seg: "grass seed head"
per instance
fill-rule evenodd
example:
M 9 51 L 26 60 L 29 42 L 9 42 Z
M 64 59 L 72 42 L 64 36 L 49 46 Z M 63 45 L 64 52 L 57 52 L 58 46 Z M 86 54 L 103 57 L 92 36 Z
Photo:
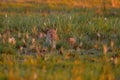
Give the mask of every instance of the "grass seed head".
M 32 38 L 32 44 L 36 43 L 35 42 L 35 38 Z
M 103 47 L 103 52 L 105 56 L 107 52 L 107 45 L 104 44 Z
M 111 48 L 115 47 L 114 46 L 114 41 L 111 41 L 110 44 Z
M 25 45 L 26 43 L 26 41 L 23 37 L 22 41 Z
M 29 35 L 30 34 L 26 33 L 26 39 L 29 39 Z
M 100 38 L 101 38 L 101 34 L 99 33 L 97 33 L 97 37 Z
M 40 39 L 44 38 L 46 35 L 42 32 L 40 32 L 38 36 Z
M 19 50 L 20 49 L 21 52 L 23 50 L 23 46 L 20 46 Z
M 12 37 L 8 39 L 8 42 L 11 44 L 15 45 L 16 43 L 16 41 L 14 37 Z
M 74 45 L 76 43 L 76 39 L 74 37 L 70 37 L 68 40 L 68 42 L 72 45 Z
M 6 13 L 5 15 L 6 19 L 8 16 Z

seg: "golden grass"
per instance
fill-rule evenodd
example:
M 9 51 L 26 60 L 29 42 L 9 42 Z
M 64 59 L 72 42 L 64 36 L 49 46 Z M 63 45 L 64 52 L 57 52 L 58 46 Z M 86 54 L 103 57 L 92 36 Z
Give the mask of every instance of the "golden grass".
M 44 3 L 50 6 L 65 5 L 69 6 L 70 7 L 86 7 L 90 8 L 95 7 L 102 7 L 105 1 L 105 6 L 108 7 L 120 8 L 120 0 L 109 0 L 103 1 L 105 0 L 98 0 L 100 1 L 96 0 L 85 0 L 87 1 L 81 0 L 36 0 L 38 1 L 30 0 L 22 0 L 12 1 L 12 0 L 8 2 L 0 2 L 0 5 L 6 7 L 4 6 L 8 6 L 9 3 L 10 6 L 21 7 L 19 6 L 23 7 L 28 6 L 28 7 L 32 5 L 32 3 L 41 3 L 39 4 Z

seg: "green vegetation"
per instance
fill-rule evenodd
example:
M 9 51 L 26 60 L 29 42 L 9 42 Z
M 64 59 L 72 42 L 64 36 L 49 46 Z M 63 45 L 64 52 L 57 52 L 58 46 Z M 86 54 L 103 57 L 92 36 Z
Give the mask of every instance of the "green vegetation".
M 26 8 L 22 7 L 20 9 L 13 7 L 14 8 L 8 7 L 0 7 L 0 63 L 0 80 L 40 80 L 38 79 L 45 80 L 100 80 L 118 80 L 120 77 L 120 22 L 120 18 L 119 9 L 113 9 L 115 8 L 107 9 L 104 13 L 102 9 L 98 14 L 97 8 L 92 9 L 86 8 L 70 8 L 66 6 L 62 8 L 49 8 L 45 5 L 38 5 L 36 10 L 36 7 L 27 7 L 30 11 L 27 12 Z M 57 49 L 50 51 L 48 50 L 42 53 L 42 51 L 44 48 L 45 41 L 45 37 L 39 38 L 41 32 L 46 34 L 46 29 L 52 29 L 57 28 L 57 33 L 59 37 L 59 41 L 57 43 Z M 68 38 L 71 37 L 76 37 L 76 48 L 69 43 Z M 62 56 L 57 52 L 62 48 Z

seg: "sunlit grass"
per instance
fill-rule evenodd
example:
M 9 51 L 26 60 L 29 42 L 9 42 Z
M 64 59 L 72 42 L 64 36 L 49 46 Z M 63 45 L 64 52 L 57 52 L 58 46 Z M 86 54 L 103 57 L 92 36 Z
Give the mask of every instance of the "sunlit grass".
M 35 56 L 35 57 L 31 55 L 15 55 L 17 56 L 9 55 L 1 55 L 1 61 L 0 66 L 1 64 L 0 70 L 2 73 L 0 76 L 1 79 L 10 79 L 8 80 L 15 79 L 29 79 L 31 80 L 36 79 L 34 80 L 43 79 L 55 79 L 62 80 L 60 79 L 67 80 L 65 79 L 86 80 L 88 79 L 93 80 L 98 80 L 96 79 L 104 80 L 108 79 L 112 80 L 120 78 L 116 76 L 120 74 L 116 71 L 119 69 L 119 63 L 115 65 L 110 61 L 105 61 L 104 57 L 101 56 L 97 57 L 98 56 L 94 57 L 89 55 L 81 55 L 74 53 L 71 54 L 70 52 L 69 57 L 69 58 L 64 57 L 69 54 L 68 53 L 66 53 L 62 56 L 54 54 L 50 55 L 51 54 L 46 54 L 43 58 L 39 56 Z M 120 61 L 120 59 L 117 60 Z M 109 59 L 108 56 L 107 58 Z
M 45 3 L 44 1 L 41 6 L 37 3 L 32 4 L 29 2 L 26 6 L 26 2 L 25 4 L 18 3 L 15 4 L 10 2 L 8 6 L 6 3 L 1 3 L 0 11 L 0 80 L 40 80 L 38 79 L 45 80 L 118 80 L 120 77 L 120 28 L 119 9 L 107 9 L 105 13 L 103 11 L 105 10 L 100 10 L 100 13 L 97 13 L 95 9 L 86 8 L 82 7 L 78 8 L 72 6 L 80 6 L 76 2 L 72 0 L 68 4 L 68 0 L 59 1 L 53 2 L 49 2 L 49 0 Z M 53 40 L 57 43 L 55 43 L 56 49 L 52 49 L 52 45 L 46 46 L 46 36 L 51 29 L 55 34 L 51 33 L 53 37 L 58 38 Z M 60 7 L 59 5 L 64 5 L 64 7 Z M 36 7 L 32 6 L 36 4 Z M 46 5 L 46 3 L 49 4 L 50 5 Z M 87 6 L 87 3 L 84 5 Z M 115 12 L 114 14 L 111 12 Z

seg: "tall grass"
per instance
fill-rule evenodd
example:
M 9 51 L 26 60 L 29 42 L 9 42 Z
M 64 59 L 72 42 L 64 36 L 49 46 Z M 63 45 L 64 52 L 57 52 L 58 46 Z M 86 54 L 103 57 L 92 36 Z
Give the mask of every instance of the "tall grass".
M 75 8 L 69 9 L 65 7 L 61 9 L 55 8 L 54 9 L 48 8 L 48 6 L 43 4 L 40 8 L 36 7 L 27 9 L 31 9 L 31 12 L 24 12 L 27 8 L 22 7 L 21 9 L 15 8 L 7 7 L 5 13 L 1 12 L 0 17 L 0 79 L 15 80 L 40 80 L 38 79 L 47 80 L 49 79 L 54 80 L 68 80 L 72 79 L 79 80 L 118 80 L 120 75 L 119 68 L 120 70 L 120 49 L 119 51 L 120 43 L 120 26 L 119 28 L 120 23 L 119 14 L 117 14 L 112 15 L 111 13 L 112 11 L 116 11 L 119 13 L 119 9 L 113 10 L 115 9 L 110 9 L 107 14 L 96 14 L 95 9 L 81 8 Z M 63 50 L 63 54 L 61 55 L 57 54 L 57 49 L 52 52 L 47 51 L 42 56 L 38 54 L 39 52 L 38 50 L 43 48 L 45 42 L 45 38 L 41 39 L 38 36 L 40 31 L 44 33 L 47 29 L 53 29 L 51 28 L 56 28 L 60 39 L 57 43 L 58 45 L 62 46 Z M 71 46 L 68 41 L 69 36 L 70 37 L 75 37 L 76 39 L 76 43 L 79 49 L 74 50 L 73 51 Z M 0 10 L 2 11 L 5 7 L 1 7 Z M 34 45 L 38 49 L 34 48 Z M 38 11 L 39 12 L 35 12 L 33 11 Z

